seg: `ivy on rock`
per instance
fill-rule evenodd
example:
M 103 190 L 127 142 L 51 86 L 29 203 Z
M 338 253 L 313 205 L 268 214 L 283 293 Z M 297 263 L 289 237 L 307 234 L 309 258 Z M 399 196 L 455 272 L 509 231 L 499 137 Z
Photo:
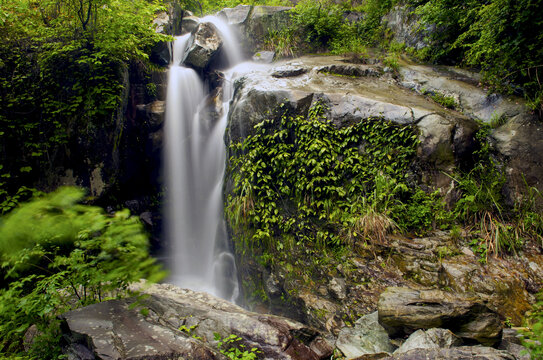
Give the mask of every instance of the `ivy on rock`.
M 387 231 L 398 227 L 407 228 L 413 221 L 408 219 L 406 206 L 419 192 L 410 190 L 408 179 L 419 141 L 416 127 L 409 125 L 400 125 L 381 118 L 366 118 L 355 124 L 338 128 L 324 116 L 325 106 L 318 101 L 310 110 L 307 117 L 289 115 L 285 105 L 281 105 L 278 120 L 271 117 L 254 126 L 256 132 L 241 142 L 231 144 L 230 176 L 233 180 L 233 190 L 227 200 L 227 214 L 243 249 L 261 248 L 272 252 L 299 245 L 318 248 L 350 245 L 357 241 L 379 241 L 383 234 L 375 229 L 378 222 L 384 221 L 390 224 L 382 230 Z

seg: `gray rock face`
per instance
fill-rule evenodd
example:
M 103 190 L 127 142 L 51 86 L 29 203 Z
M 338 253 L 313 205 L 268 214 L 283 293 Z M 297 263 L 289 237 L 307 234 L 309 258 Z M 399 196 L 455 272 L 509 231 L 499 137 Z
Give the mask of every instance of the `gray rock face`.
M 543 161 L 541 161 L 541 154 L 543 154 L 543 124 L 534 115 L 522 113 L 513 117 L 505 124 L 492 131 L 490 138 L 491 142 L 502 157 L 506 165 L 505 171 L 507 178 L 507 194 L 510 202 L 512 203 L 522 197 L 526 189 L 526 183 L 531 186 L 535 186 L 540 192 L 543 192 Z M 543 200 L 538 199 L 540 208 L 543 208 Z
M 435 31 L 435 27 L 429 27 L 422 29 L 418 22 L 418 17 L 413 12 L 414 9 L 403 6 L 397 6 L 385 15 L 383 19 L 387 27 L 392 31 L 395 41 L 406 44 L 408 46 L 419 50 L 429 45 L 425 39 L 432 31 Z
M 347 295 L 346 284 L 345 279 L 339 278 L 332 278 L 329 283 L 328 286 L 328 290 L 332 296 L 336 299 L 341 300 L 345 299 Z
M 308 72 L 308 69 L 307 69 L 303 67 L 293 66 L 288 65 L 286 66 L 280 66 L 273 69 L 272 76 L 276 78 L 281 78 L 296 77 L 300 75 L 304 74 Z
M 530 114 L 523 99 L 495 94 L 489 94 L 486 89 L 479 87 L 479 75 L 470 71 L 446 66 L 437 66 L 433 67 L 406 63 L 401 66 L 399 72 L 401 76 L 400 85 L 420 93 L 440 94 L 446 96 L 452 97 L 455 101 L 459 110 L 469 117 L 478 119 L 488 123 L 494 118 L 504 117 L 508 119 L 521 115 L 523 118 Z
M 239 5 L 234 8 L 225 8 L 218 12 L 217 16 L 224 19 L 228 24 L 233 25 L 241 25 L 245 24 L 249 17 L 254 7 L 250 5 Z
M 517 360 L 530 360 L 531 357 L 529 351 L 524 347 L 518 333 L 515 329 L 504 329 L 502 339 L 498 347 L 498 349 L 506 351 L 514 355 Z
M 322 359 L 330 356 L 332 349 L 317 331 L 296 322 L 280 317 L 252 313 L 230 303 L 207 294 L 177 288 L 173 285 L 164 284 L 152 286 L 144 292 L 150 296 L 136 303 L 136 299 L 114 300 L 93 305 L 63 314 L 65 338 L 70 342 L 64 351 L 73 359 L 87 359 L 89 353 L 98 359 L 179 359 L 180 357 L 194 359 L 226 359 L 216 350 L 217 342 L 213 339 L 216 332 L 224 339 L 233 333 L 241 338 L 240 342 L 248 348 L 258 347 L 265 359 Z
M 274 51 L 260 51 L 256 53 L 252 56 L 252 60 L 255 62 L 261 63 L 268 64 L 272 63 L 276 55 Z
M 389 288 L 380 296 L 378 305 L 379 321 L 391 336 L 395 336 L 412 332 L 418 329 L 443 328 L 449 329 L 456 335 L 465 339 L 477 341 L 482 344 L 490 346 L 496 344 L 501 337 L 502 327 L 498 314 L 487 308 L 479 299 L 458 294 L 453 294 L 437 290 L 416 290 L 405 288 Z
M 189 43 L 185 59 L 182 61 L 187 65 L 192 67 L 199 71 L 209 68 L 210 65 L 217 56 L 222 46 L 222 40 L 216 27 L 210 23 L 200 23 L 193 32 L 192 43 Z
M 274 6 L 261 6 L 239 5 L 237 7 L 224 9 L 219 12 L 218 16 L 223 18 L 231 25 L 236 27 L 241 37 L 241 46 L 244 52 L 249 55 L 263 49 L 264 42 L 269 33 L 276 32 L 286 28 L 290 23 L 290 15 L 289 11 L 292 7 Z
M 137 359 L 176 359 L 182 356 L 188 356 L 200 359 L 225 359 L 225 357 L 195 339 L 186 336 L 180 331 L 161 326 L 157 323 L 146 321 L 144 316 L 137 311 L 129 309 L 131 302 L 120 300 L 114 300 L 93 305 L 67 313 L 62 316 L 69 330 L 69 338 L 73 343 L 65 351 L 71 359 L 124 359 L 128 360 Z
M 392 353 L 394 348 L 389 339 L 386 330 L 378 323 L 378 314 L 375 312 L 365 316 L 356 321 L 355 326 L 351 328 L 346 327 L 340 331 L 336 342 L 336 347 L 344 354 L 347 359 L 354 359 L 364 355 L 384 353 Z
M 456 347 L 448 349 L 419 349 L 408 351 L 408 352 L 384 358 L 387 360 L 466 360 L 470 359 L 485 360 L 515 360 L 514 356 L 507 352 L 488 347 L 475 346 L 473 347 Z
M 409 336 L 409 337 L 394 353 L 394 355 L 405 353 L 414 349 L 430 349 L 449 348 L 462 345 L 462 340 L 451 332 L 450 330 L 437 328 L 433 328 L 428 330 L 418 330 Z

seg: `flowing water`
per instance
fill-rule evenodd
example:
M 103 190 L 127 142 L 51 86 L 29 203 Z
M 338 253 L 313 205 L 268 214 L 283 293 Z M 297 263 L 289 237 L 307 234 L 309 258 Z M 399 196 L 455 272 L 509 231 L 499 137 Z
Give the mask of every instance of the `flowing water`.
M 228 107 L 231 95 L 231 71 L 227 71 L 224 92 L 222 117 L 216 121 L 206 118 L 203 108 L 206 94 L 203 83 L 196 72 L 182 65 L 186 49 L 190 41 L 190 33 L 176 39 L 173 45 L 172 63 L 169 72 L 166 108 L 165 135 L 165 169 L 167 190 L 166 227 L 168 242 L 170 277 L 169 282 L 198 291 L 204 291 L 234 301 L 238 293 L 237 275 L 234 258 L 229 248 L 227 234 L 223 214 L 223 198 L 222 191 L 226 157 L 226 151 L 223 138 L 227 119 Z M 225 59 L 231 66 L 241 62 L 241 55 L 236 42 L 227 25 L 213 17 L 207 17 L 201 20 L 213 23 L 219 30 L 222 36 Z

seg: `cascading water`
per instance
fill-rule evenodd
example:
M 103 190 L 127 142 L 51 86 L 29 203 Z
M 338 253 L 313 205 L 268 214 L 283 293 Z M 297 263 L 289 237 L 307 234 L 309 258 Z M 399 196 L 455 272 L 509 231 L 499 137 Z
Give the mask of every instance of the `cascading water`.
M 167 92 L 165 134 L 165 160 L 167 195 L 166 227 L 170 253 L 168 255 L 171 274 L 169 281 L 177 285 L 200 291 L 205 291 L 229 300 L 235 300 L 238 293 L 237 277 L 234 258 L 229 249 L 223 214 L 222 182 L 225 168 L 226 151 L 223 139 L 226 123 L 231 90 L 224 90 L 222 118 L 214 122 L 204 117 L 202 109 L 205 96 L 204 86 L 195 71 L 181 65 L 190 37 L 190 33 L 176 39 L 173 46 L 173 61 L 170 67 Z M 230 66 L 240 62 L 241 56 L 234 38 L 225 24 L 215 17 L 205 17 L 202 21 L 213 23 L 222 35 L 223 50 Z M 224 88 L 230 88 L 230 81 Z

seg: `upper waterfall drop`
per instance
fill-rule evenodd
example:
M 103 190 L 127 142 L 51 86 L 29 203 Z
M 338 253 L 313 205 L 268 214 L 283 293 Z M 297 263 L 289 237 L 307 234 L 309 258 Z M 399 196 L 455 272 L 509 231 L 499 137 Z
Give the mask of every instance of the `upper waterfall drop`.
M 177 37 L 172 47 L 172 63 L 169 70 L 166 106 L 165 140 L 166 210 L 166 234 L 168 241 L 170 277 L 169 281 L 177 285 L 200 291 L 204 291 L 232 301 L 238 296 L 238 284 L 234 257 L 230 249 L 223 212 L 223 179 L 226 161 L 226 149 L 223 138 L 227 120 L 228 107 L 232 91 L 225 91 L 226 96 L 222 100 L 223 106 L 221 119 L 214 121 L 206 117 L 204 109 L 207 94 L 202 81 L 196 72 L 182 65 L 189 42 L 191 34 Z M 216 17 L 205 17 L 201 22 L 211 22 L 219 30 L 223 44 L 223 54 L 231 66 L 240 62 L 242 58 L 234 36 L 226 24 Z M 231 82 L 227 81 L 226 87 L 231 87 Z

